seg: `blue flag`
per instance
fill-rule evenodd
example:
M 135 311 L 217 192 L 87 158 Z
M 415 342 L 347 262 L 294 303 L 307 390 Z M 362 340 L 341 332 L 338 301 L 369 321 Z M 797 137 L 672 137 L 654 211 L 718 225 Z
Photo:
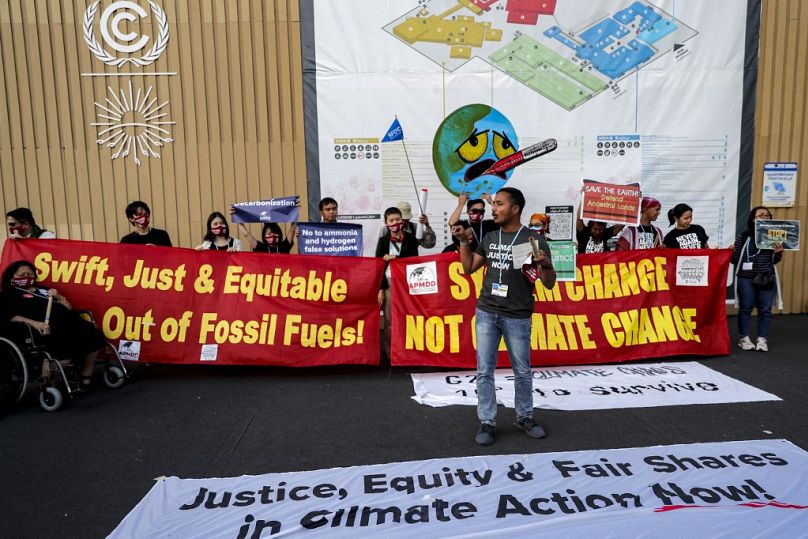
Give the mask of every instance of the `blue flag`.
M 400 124 L 396 117 L 382 140 L 381 143 L 402 140 L 404 139 L 403 129 Z

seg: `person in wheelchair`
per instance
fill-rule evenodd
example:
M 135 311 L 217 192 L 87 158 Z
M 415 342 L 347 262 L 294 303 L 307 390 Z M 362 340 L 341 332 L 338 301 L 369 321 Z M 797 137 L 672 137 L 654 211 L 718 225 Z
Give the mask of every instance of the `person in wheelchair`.
M 44 338 L 46 347 L 54 358 L 72 360 L 80 370 L 80 388 L 86 390 L 90 388 L 97 354 L 106 344 L 103 333 L 73 311 L 73 307 L 66 297 L 53 288 L 44 287 L 37 284 L 35 268 L 29 261 L 21 260 L 11 263 L 3 272 L 0 278 L 0 322 L 21 322 L 30 326 L 35 334 L 39 334 Z M 53 298 L 49 322 L 45 322 L 49 298 Z

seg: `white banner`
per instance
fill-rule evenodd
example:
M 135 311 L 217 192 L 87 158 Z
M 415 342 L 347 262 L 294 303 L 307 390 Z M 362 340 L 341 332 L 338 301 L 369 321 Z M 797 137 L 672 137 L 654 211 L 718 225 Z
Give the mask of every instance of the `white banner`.
M 710 369 L 697 362 L 677 362 L 637 365 L 611 365 L 533 368 L 534 408 L 569 410 L 651 407 L 659 406 L 740 402 L 775 401 L 780 398 Z M 476 405 L 476 374 L 473 370 L 412 375 L 415 393 L 413 399 L 420 403 L 436 407 L 454 405 Z M 498 403 L 510 408 L 514 408 L 514 385 L 512 369 L 497 369 L 495 376 Z
M 556 537 L 682 537 L 689 533 L 709 537 L 804 536 L 808 525 L 808 489 L 804 486 L 808 471 L 808 453 L 784 440 L 762 440 L 541 454 L 455 458 L 231 478 L 187 479 L 172 477 L 159 481 L 111 534 L 111 538 L 224 537 L 243 539 L 275 536 L 316 537 Z

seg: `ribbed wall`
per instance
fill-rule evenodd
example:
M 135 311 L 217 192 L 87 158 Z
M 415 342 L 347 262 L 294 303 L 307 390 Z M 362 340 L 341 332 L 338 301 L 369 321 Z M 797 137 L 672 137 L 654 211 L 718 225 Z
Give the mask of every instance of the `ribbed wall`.
M 0 208 L 30 207 L 41 225 L 56 232 L 59 238 L 116 241 L 130 230 L 123 211 L 129 200 L 142 199 L 151 205 L 154 225 L 168 230 L 175 244 L 190 247 L 200 243 L 208 214 L 234 202 L 294 194 L 306 197 L 303 127 L 299 13 L 297 0 L 157 0 L 169 24 L 169 44 L 157 61 L 147 66 L 108 67 L 91 53 L 84 39 L 84 14 L 89 3 L 82 0 L 0 0 L 0 57 L 3 79 L 0 89 Z M 138 167 L 131 156 L 110 159 L 117 150 L 97 145 L 100 129 L 89 124 L 110 121 L 96 118 L 96 102 L 111 110 L 108 87 L 128 98 L 130 82 L 135 96 L 153 86 L 149 101 L 156 95 L 155 107 L 167 100 L 162 119 L 177 122 L 169 127 L 173 141 L 158 150 L 162 158 L 144 158 Z M 112 2 L 103 0 L 94 18 L 93 35 L 109 54 L 121 57 L 143 57 L 160 35 L 156 15 L 121 25 L 123 31 L 152 37 L 142 52 L 121 55 L 104 44 L 99 25 L 102 10 Z M 87 72 L 128 73 L 176 72 L 175 76 L 93 77 L 81 75 Z
M 757 92 L 754 167 L 752 194 L 753 205 L 759 204 L 762 196 L 763 163 L 773 161 L 797 161 L 799 166 L 796 207 L 772 209 L 776 219 L 799 219 L 804 227 L 808 225 L 808 133 L 806 126 L 808 113 L 808 3 L 798 0 L 762 0 L 760 52 Z M 784 312 L 808 312 L 808 255 L 807 237 L 802 233 L 803 249 L 799 252 L 788 252 L 779 268 L 783 286 Z
M 192 247 L 201 240 L 207 215 L 233 202 L 293 194 L 306 196 L 299 13 L 297 0 L 164 0 L 160 2 L 169 23 L 170 37 L 166 51 L 155 63 L 143 68 L 109 68 L 90 53 L 84 39 L 83 20 L 87 3 L 77 0 L 0 0 L 0 59 L 3 79 L 0 85 L 0 208 L 29 206 L 40 222 L 63 238 L 117 242 L 129 229 L 122 210 L 130 200 L 143 199 L 152 206 L 155 226 L 168 229 L 176 245 Z M 806 137 L 808 56 L 808 4 L 797 0 L 763 0 L 756 117 L 753 204 L 760 202 L 764 161 L 793 161 L 808 165 Z M 138 168 L 131 157 L 110 159 L 116 150 L 97 145 L 99 129 L 89 124 L 98 121 L 95 103 L 106 104 L 109 88 L 128 96 L 130 81 L 135 91 L 152 85 L 160 103 L 166 101 L 172 141 L 160 149 L 161 159 L 148 158 Z M 808 312 L 808 247 L 798 253 L 788 253 L 781 267 L 786 312 Z M 774 210 L 777 218 L 799 219 L 808 225 L 808 169 L 802 168 L 796 208 Z M 81 73 L 176 72 L 176 76 L 86 77 Z M 149 16 L 146 29 L 139 22 L 123 29 L 158 37 L 157 17 Z M 94 22 L 95 37 L 101 41 L 98 25 L 101 10 L 112 2 L 103 0 Z

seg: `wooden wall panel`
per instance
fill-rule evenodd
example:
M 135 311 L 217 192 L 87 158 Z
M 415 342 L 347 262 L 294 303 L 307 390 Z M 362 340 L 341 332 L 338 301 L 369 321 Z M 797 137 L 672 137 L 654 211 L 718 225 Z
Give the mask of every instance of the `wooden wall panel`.
M 0 8 L 0 174 L 0 206 L 6 210 L 25 205 L 33 210 L 39 224 L 65 238 L 115 242 L 131 230 L 122 210 L 130 200 L 143 199 L 152 207 L 155 227 L 166 228 L 177 246 L 192 247 L 200 243 L 209 212 L 224 211 L 232 202 L 296 194 L 306 197 L 305 157 L 301 150 L 303 129 L 298 0 L 186 0 L 158 1 L 169 21 L 170 38 L 167 49 L 155 63 L 142 68 L 129 65 L 119 68 L 107 66 L 90 53 L 83 36 L 83 20 L 88 0 L 0 0 Z M 109 102 L 129 101 L 130 83 L 135 97 L 151 85 L 158 104 L 168 101 L 166 118 L 177 123 L 170 128 L 173 141 L 160 148 L 161 159 L 144 158 L 138 167 L 131 157 L 110 160 L 116 149 L 99 146 L 95 102 L 110 108 Z M 124 25 L 124 30 L 150 36 L 149 48 L 160 31 L 156 17 L 150 16 Z M 99 26 L 100 14 L 113 0 L 102 0 L 95 18 L 95 36 L 103 43 Z M 176 76 L 141 75 L 145 72 L 177 72 Z M 81 76 L 89 72 L 110 74 L 104 77 Z M 0 242 L 7 238 L 4 226 Z M 145 0 L 138 3 L 148 10 Z
M 757 92 L 754 164 L 752 205 L 758 205 L 762 197 L 763 163 L 773 161 L 797 161 L 799 166 L 796 206 L 792 208 L 773 208 L 775 218 L 799 219 L 804 226 L 808 226 L 808 135 L 806 131 L 808 83 L 808 7 L 805 2 L 790 0 L 763 0 L 761 18 L 760 51 Z M 808 278 L 808 247 L 799 252 L 788 252 L 778 269 L 782 282 L 785 313 L 808 312 L 808 288 L 805 283 Z M 802 242 L 808 241 L 803 233 Z
M 0 88 L 0 208 L 31 207 L 41 224 L 67 238 L 114 242 L 130 230 L 122 211 L 128 202 L 139 197 L 151 204 L 156 226 L 168 229 L 176 245 L 191 247 L 200 242 L 208 214 L 233 202 L 296 193 L 306 197 L 299 0 L 176 0 L 159 2 L 168 18 L 171 35 L 168 48 L 157 62 L 139 71 L 176 72 L 177 76 L 81 77 L 86 72 L 140 72 L 136 69 L 106 67 L 90 53 L 84 41 L 82 23 L 87 0 L 0 0 L 0 62 L 3 79 Z M 763 162 L 794 161 L 808 165 L 808 6 L 799 0 L 763 0 L 756 112 L 753 205 L 761 200 Z M 110 159 L 114 150 L 97 145 L 96 102 L 105 105 L 109 90 L 128 93 L 130 80 L 135 88 L 154 86 L 159 103 L 167 100 L 173 141 L 160 149 L 161 159 L 144 159 L 140 168 L 129 158 Z M 808 312 L 808 247 L 799 253 L 788 253 L 781 268 L 786 312 Z M 803 167 L 796 208 L 775 210 L 776 216 L 808 222 L 808 168 Z M 131 31 L 156 36 L 159 28 L 153 16 L 131 24 Z M 97 37 L 100 11 L 113 0 L 102 0 L 95 27 Z

